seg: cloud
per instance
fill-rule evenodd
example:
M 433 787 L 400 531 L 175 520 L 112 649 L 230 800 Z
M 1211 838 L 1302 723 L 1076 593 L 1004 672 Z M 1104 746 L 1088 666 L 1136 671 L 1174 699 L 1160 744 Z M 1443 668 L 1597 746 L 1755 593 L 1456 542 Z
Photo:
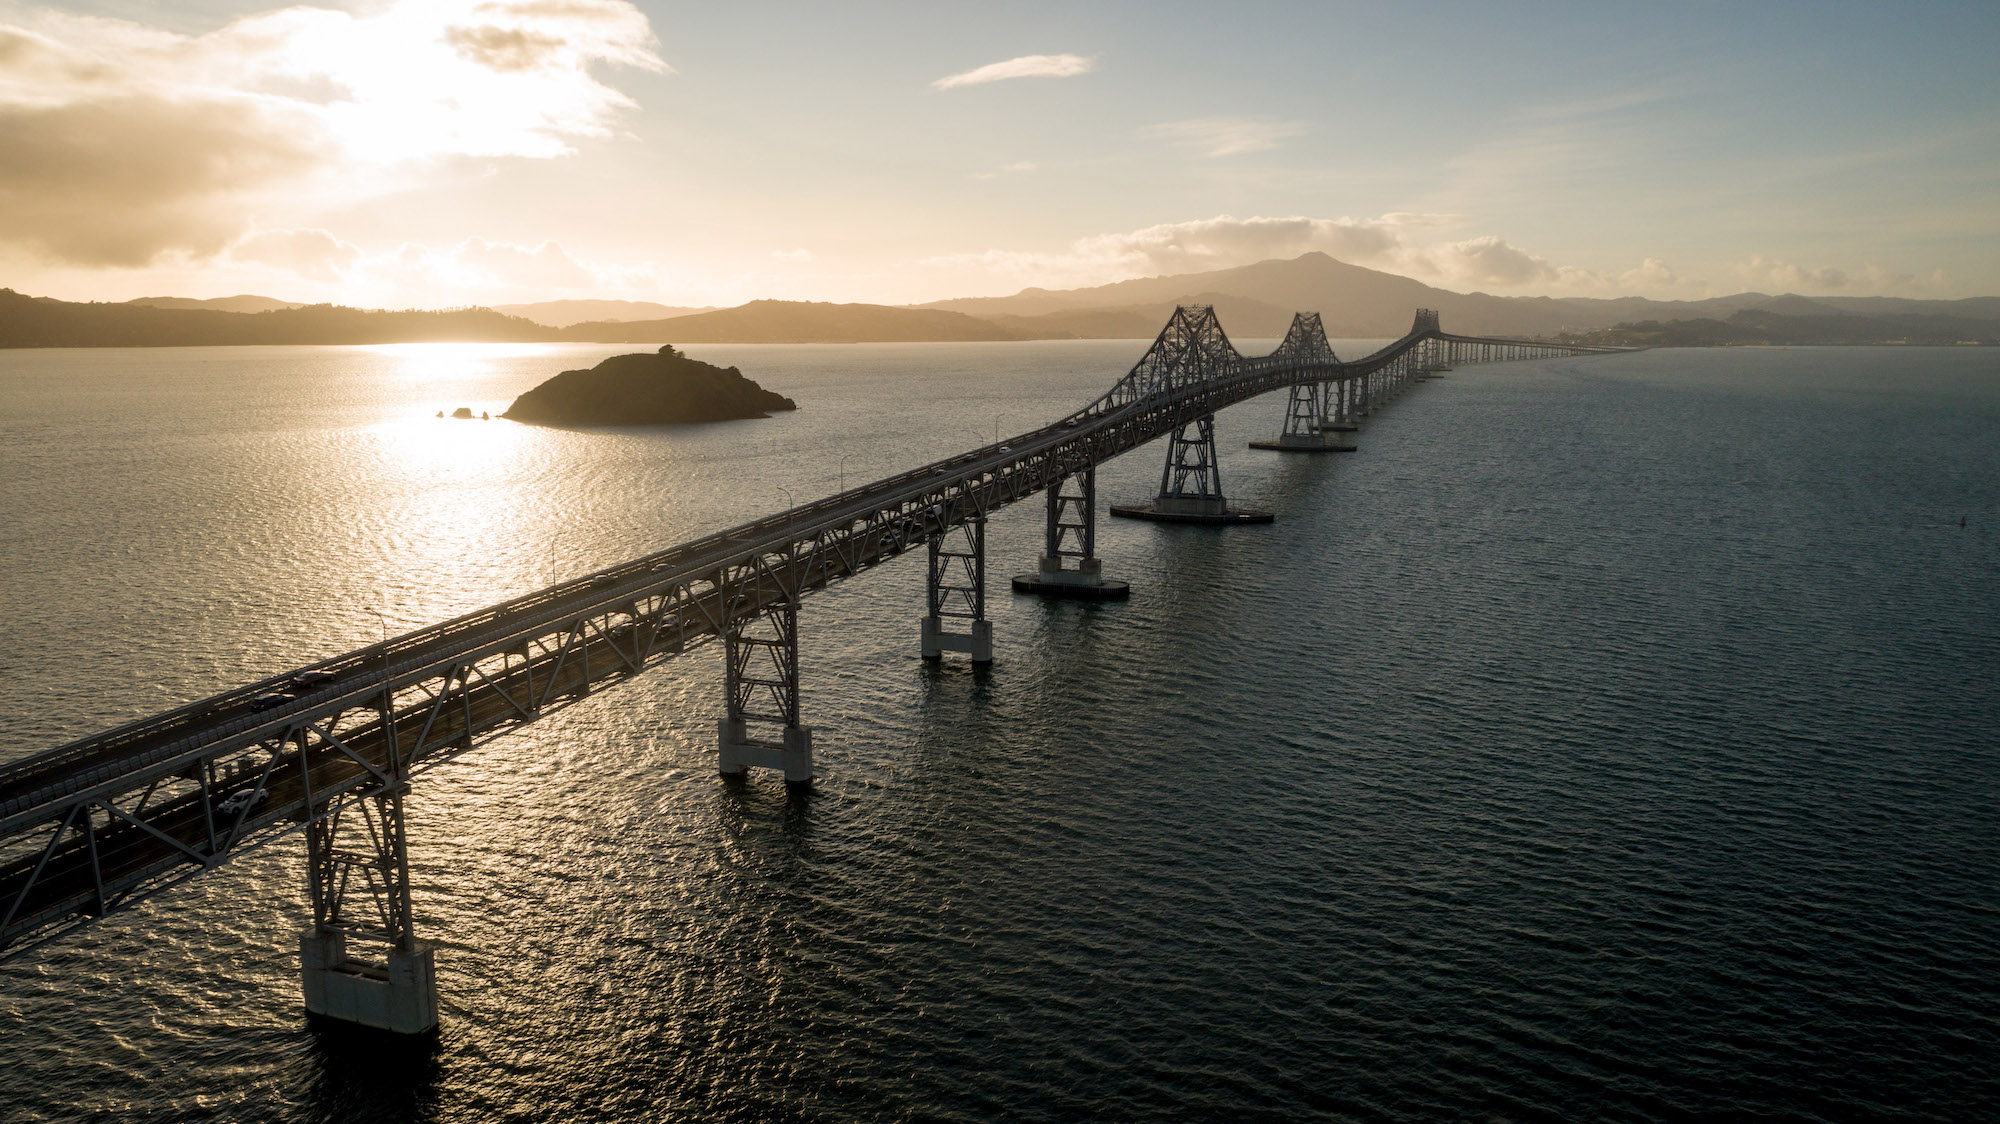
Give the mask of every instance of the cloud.
M 1319 251 L 1349 263 L 1408 276 L 1449 288 L 1533 286 L 1574 292 L 1656 290 L 1683 282 L 1658 258 L 1614 277 L 1552 262 L 1490 234 L 1457 241 L 1430 241 L 1438 232 L 1465 225 L 1463 216 L 1445 213 L 1391 212 L 1375 218 L 1284 216 L 1237 217 L 1226 215 L 1079 238 L 1064 252 L 1049 253 L 995 250 L 928 259 L 927 266 L 985 271 L 999 282 L 1055 288 L 1080 287 L 1144 276 L 1216 270 Z
M 812 260 L 814 256 L 810 250 L 803 248 L 795 248 L 790 250 L 775 250 L 771 252 L 771 257 L 782 261 L 799 262 L 807 262 Z
M 1851 278 L 1846 271 L 1831 267 L 1809 268 L 1756 254 L 1747 261 L 1734 267 L 1751 289 L 1779 292 L 1810 290 L 1822 292 L 1847 288 Z
M 315 129 L 294 115 L 240 99 L 185 103 L 144 96 L 35 109 L 0 105 L 0 240 L 47 258 L 92 266 L 143 265 L 169 246 L 199 255 L 213 254 L 232 241 L 242 225 L 241 202 L 259 186 L 299 176 L 316 166 Z
M 1142 136 L 1167 140 L 1204 158 L 1215 158 L 1275 148 L 1282 141 L 1305 131 L 1304 123 L 1245 117 L 1204 117 L 1147 126 L 1140 131 Z
M 1562 273 L 1547 260 L 1513 246 L 1497 236 L 1487 235 L 1459 242 L 1441 244 L 1416 252 L 1412 260 L 1427 265 L 1431 273 L 1461 283 L 1480 285 L 1511 286 L 1562 279 Z
M 662 70 L 644 14 L 626 0 L 395 0 L 367 15 L 307 6 L 254 14 L 199 36 L 180 35 L 129 22 L 32 9 L 27 24 L 0 25 L 0 239 L 48 260 L 85 266 L 142 265 L 168 253 L 196 260 L 214 255 L 249 230 L 257 210 L 318 197 L 347 202 L 393 188 L 427 163 L 458 156 L 544 158 L 565 155 L 575 138 L 603 136 L 631 100 L 595 79 L 594 67 L 610 64 Z
M 313 280 L 336 281 L 356 265 L 363 255 L 358 248 L 342 241 L 326 231 L 315 229 L 261 230 L 230 246 L 229 257 L 235 261 L 262 264 Z
M 1400 214 L 1376 219 L 1229 216 L 1164 224 L 1077 239 L 1065 253 L 1042 253 L 993 250 L 982 253 L 933 258 L 926 264 L 973 266 L 1030 284 L 1049 286 L 1082 286 L 1146 275 L 1172 274 L 1226 268 L 1275 257 L 1292 257 L 1315 250 L 1355 263 L 1381 262 L 1395 255 L 1405 244 L 1404 229 L 1448 225 L 1456 221 L 1454 216 Z
M 453 255 L 456 264 L 463 270 L 497 285 L 526 289 L 591 289 L 596 283 L 595 275 L 576 261 L 558 243 L 545 242 L 533 248 L 472 238 L 461 244 Z
M 996 170 L 991 170 L 972 173 L 971 178 L 977 180 L 993 180 L 1009 174 L 1025 174 L 1037 171 L 1038 167 L 1037 163 L 1024 161 L 1011 163 L 1003 165 Z
M 1845 293 L 1918 297 L 1940 297 L 1952 295 L 1957 287 L 1942 270 L 1935 270 L 1928 278 L 1867 263 L 1858 272 L 1833 266 L 1808 267 L 1754 253 L 1749 260 L 1733 267 L 1749 288 L 1760 291 L 1812 293 L 1826 295 Z
M 1031 77 L 1069 77 L 1088 73 L 1094 69 L 1096 58 L 1069 54 L 1023 56 L 986 65 L 936 80 L 932 84 L 935 89 L 944 90 L 1011 79 Z
M 1619 274 L 1619 282 L 1626 287 L 1636 289 L 1658 289 L 1679 285 L 1683 279 L 1660 259 L 1648 257 L 1639 266 Z

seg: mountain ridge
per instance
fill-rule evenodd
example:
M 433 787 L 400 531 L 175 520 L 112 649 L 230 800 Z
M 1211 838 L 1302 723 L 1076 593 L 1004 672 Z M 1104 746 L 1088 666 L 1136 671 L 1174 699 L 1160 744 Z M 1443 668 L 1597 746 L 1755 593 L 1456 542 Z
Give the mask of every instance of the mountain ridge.
M 1404 333 L 1416 307 L 1436 309 L 1448 330 L 1475 336 L 1571 336 L 1645 323 L 1726 322 L 1743 311 L 1824 322 L 1815 330 L 1830 340 L 1940 339 L 1956 330 L 1984 340 L 2000 322 L 2000 297 L 1929 300 L 1877 297 L 1817 297 L 1749 292 L 1693 301 L 1660 301 L 1639 297 L 1506 297 L 1439 289 L 1405 277 L 1351 265 L 1317 252 L 1215 271 L 1134 279 L 1075 290 L 1026 289 L 1010 297 L 975 297 L 903 306 L 845 303 L 760 300 L 725 309 L 693 310 L 644 302 L 574 301 L 451 310 L 367 310 L 328 305 L 293 305 L 266 297 L 148 298 L 119 304 L 67 302 L 0 289 L 0 347 L 157 346 L 263 344 L 365 344 L 406 342 L 773 343 L 954 342 L 1087 338 L 1152 338 L 1177 304 L 1210 304 L 1235 338 L 1281 337 L 1295 311 L 1318 311 L 1330 338 L 1384 338 Z M 674 315 L 638 320 L 588 320 L 557 327 L 507 313 L 508 309 L 627 312 L 659 308 Z M 215 307 L 235 302 L 265 302 L 278 306 L 252 312 Z M 1846 320 L 1898 320 L 1870 327 Z M 1674 339 L 1700 336 L 1676 329 Z M 1928 326 L 1910 320 L 1941 318 Z

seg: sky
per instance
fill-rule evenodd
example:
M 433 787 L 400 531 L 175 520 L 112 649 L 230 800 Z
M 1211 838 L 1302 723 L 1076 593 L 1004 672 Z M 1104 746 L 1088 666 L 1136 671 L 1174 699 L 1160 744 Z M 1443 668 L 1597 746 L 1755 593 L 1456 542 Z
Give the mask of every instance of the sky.
M 313 0 L 285 9 L 264 0 L 90 0 L 52 4 L 0 0 L 0 287 L 75 300 L 247 293 L 378 307 L 445 307 L 595 296 L 700 306 L 767 298 L 910 303 L 1234 266 L 1314 250 L 1458 291 L 1673 299 L 1748 291 L 1956 298 L 2000 291 L 2000 3 L 1813 3 L 809 4 L 554 0 Z

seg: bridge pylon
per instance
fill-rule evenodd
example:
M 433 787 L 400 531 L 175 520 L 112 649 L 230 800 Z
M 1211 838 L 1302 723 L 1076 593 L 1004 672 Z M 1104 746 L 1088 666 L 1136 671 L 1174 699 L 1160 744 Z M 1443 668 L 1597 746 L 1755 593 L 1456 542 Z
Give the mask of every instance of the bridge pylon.
M 438 1009 L 433 944 L 415 939 L 403 796 L 408 790 L 407 769 L 386 704 L 383 709 L 386 740 L 385 768 L 378 772 L 379 790 L 349 805 L 333 804 L 306 825 L 309 894 L 314 923 L 300 935 L 301 979 L 306 1010 L 315 1017 L 406 1035 L 426 1034 L 437 1029 Z M 313 768 L 305 762 L 305 736 L 294 735 L 301 749 L 302 783 L 310 792 Z M 380 960 L 359 953 L 369 943 L 382 949 Z M 348 908 L 358 894 L 369 902 L 359 910 Z
M 1297 312 L 1285 338 L 1266 361 L 1301 368 L 1311 379 L 1290 386 L 1284 426 L 1277 441 L 1250 441 L 1249 448 L 1287 452 L 1354 451 L 1351 442 L 1344 439 L 1348 430 L 1332 429 L 1328 415 L 1340 381 L 1334 377 L 1340 362 L 1326 338 L 1319 313 Z
M 813 782 L 812 728 L 800 725 L 797 607 L 788 594 L 725 632 L 726 715 L 718 722 L 718 770 L 726 778 L 742 777 L 752 765 L 782 772 L 788 785 L 807 786 Z M 752 736 L 752 725 L 768 733 L 775 726 L 778 738 Z
M 1214 415 L 1210 414 L 1182 424 L 1171 434 L 1158 496 L 1152 502 L 1111 506 L 1112 515 L 1161 522 L 1225 525 L 1273 522 L 1273 513 L 1231 509 L 1222 490 L 1214 431 Z
M 1017 575 L 1011 580 L 1014 592 L 1080 600 L 1115 600 L 1129 596 L 1129 583 L 1103 577 L 1101 560 L 1095 554 L 1095 466 L 1074 475 L 1064 475 L 1047 489 L 1046 545 L 1035 573 Z
M 1290 390 L 1284 428 L 1277 440 L 1248 442 L 1248 448 L 1271 451 L 1315 453 L 1324 452 L 1353 452 L 1356 448 L 1351 439 L 1356 427 L 1332 417 L 1338 384 L 1313 382 L 1294 385 Z
M 928 613 L 921 624 L 921 656 L 928 660 L 940 660 L 945 651 L 965 652 L 974 664 L 987 664 L 993 661 L 992 624 L 985 616 L 986 517 L 976 516 L 956 527 L 937 530 L 930 535 L 927 587 Z M 947 632 L 946 622 L 959 619 L 969 622 L 969 633 Z

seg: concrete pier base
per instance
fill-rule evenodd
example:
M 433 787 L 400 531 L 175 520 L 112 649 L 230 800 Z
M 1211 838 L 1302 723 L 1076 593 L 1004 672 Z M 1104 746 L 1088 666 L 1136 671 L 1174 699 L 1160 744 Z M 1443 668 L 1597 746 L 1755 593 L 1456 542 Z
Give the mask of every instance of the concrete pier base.
M 1127 505 L 1111 505 L 1110 512 L 1115 516 L 1161 522 L 1213 525 L 1265 524 L 1274 522 L 1273 513 L 1230 509 L 1224 496 L 1178 496 L 1162 494 L 1150 503 Z
M 958 634 L 945 631 L 942 618 L 927 616 L 921 621 L 921 652 L 923 659 L 939 660 L 946 651 L 969 654 L 973 663 L 989 663 L 993 661 L 992 623 L 987 620 L 972 620 L 970 634 Z
M 1247 444 L 1250 449 L 1298 453 L 1349 452 L 1357 451 L 1351 437 L 1358 427 L 1342 424 L 1331 424 L 1324 427 L 1317 434 L 1305 435 L 1285 434 L 1275 441 L 1252 441 Z
M 1037 573 L 1017 575 L 1011 579 L 1014 592 L 1077 600 L 1114 600 L 1129 597 L 1129 583 L 1103 577 L 1101 558 L 1079 558 L 1079 568 L 1075 570 L 1064 569 L 1060 559 L 1042 555 Z
M 748 738 L 745 721 L 722 718 L 718 725 L 718 769 L 723 777 L 741 777 L 752 766 L 780 771 L 789 785 L 809 785 L 814 781 L 811 727 L 785 727 L 781 743 Z
M 301 973 L 306 1010 L 312 1015 L 349 1024 L 401 1034 L 424 1034 L 437 1029 L 438 1005 L 434 966 L 434 945 L 417 941 L 412 949 L 388 949 L 386 965 L 350 960 L 346 955 L 346 934 L 314 928 L 300 933 Z

